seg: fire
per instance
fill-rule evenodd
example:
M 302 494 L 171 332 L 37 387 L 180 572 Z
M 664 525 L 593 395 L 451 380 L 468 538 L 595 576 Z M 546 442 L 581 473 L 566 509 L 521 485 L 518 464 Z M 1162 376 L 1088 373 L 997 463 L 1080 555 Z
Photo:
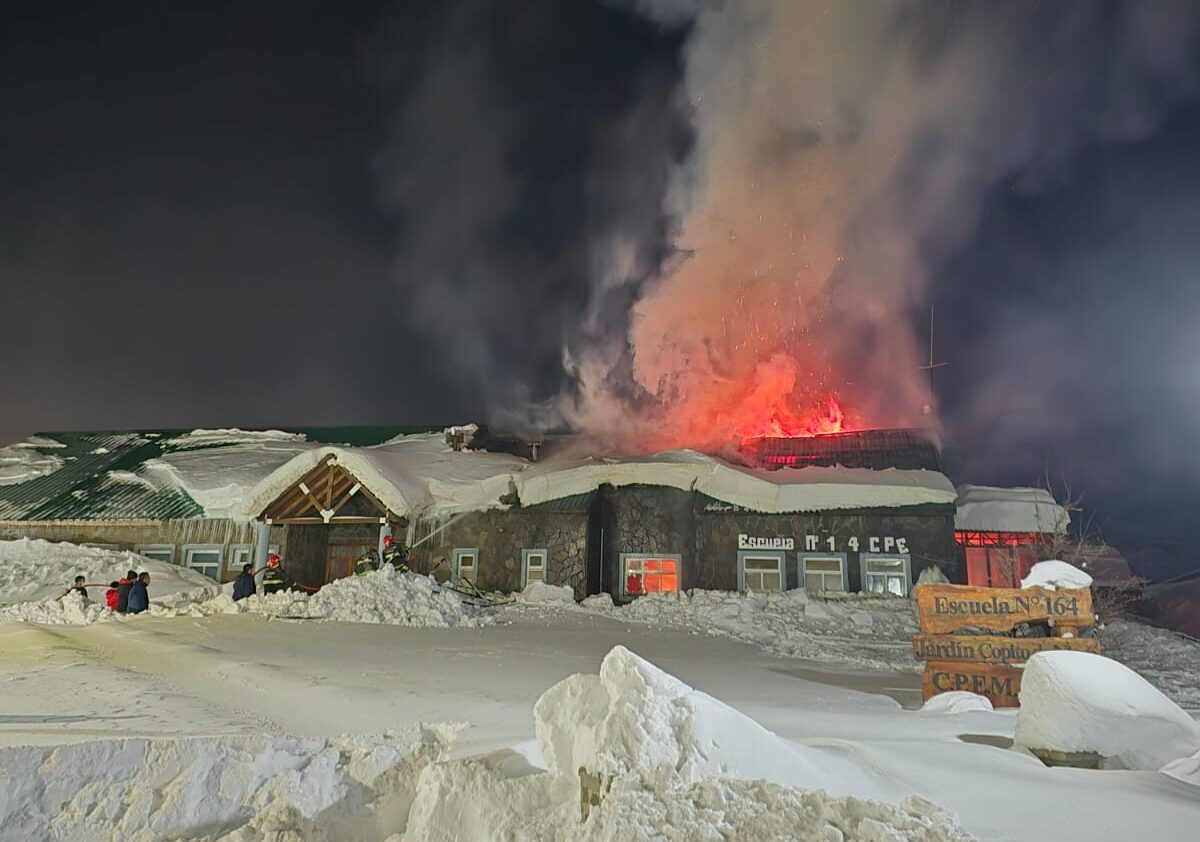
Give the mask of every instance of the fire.
M 846 413 L 835 395 L 830 394 L 826 398 L 824 407 L 807 413 L 802 413 L 781 400 L 764 415 L 753 416 L 748 413 L 734 428 L 734 435 L 741 439 L 765 437 L 792 437 L 813 436 L 848 431 Z
M 846 412 L 835 394 L 828 393 L 805 400 L 804 389 L 797 389 L 798 381 L 803 381 L 801 365 L 793 358 L 785 355 L 776 355 L 756 369 L 752 382 L 741 397 L 720 417 L 715 419 L 715 430 L 737 440 L 762 437 L 787 437 L 810 436 L 842 432 L 851 429 Z

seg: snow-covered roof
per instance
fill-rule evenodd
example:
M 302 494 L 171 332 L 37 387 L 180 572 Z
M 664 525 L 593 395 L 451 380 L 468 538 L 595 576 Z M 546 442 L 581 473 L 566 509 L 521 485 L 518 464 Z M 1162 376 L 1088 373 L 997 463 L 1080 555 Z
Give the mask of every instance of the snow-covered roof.
M 331 457 L 352 474 L 382 503 L 397 514 L 438 515 L 501 506 L 500 498 L 512 491 L 512 475 L 530 463 L 516 456 L 478 451 L 456 451 L 447 446 L 444 434 L 436 433 L 402 436 L 378 446 L 358 448 L 340 447 L 321 447 L 298 454 L 265 477 L 246 494 L 242 509 L 247 517 L 257 516 L 276 498 L 322 462 Z
M 955 489 L 943 474 L 926 470 L 879 470 L 837 467 L 786 468 L 771 470 L 739 466 L 690 450 L 677 450 L 635 459 L 552 460 L 535 464 L 515 479 L 521 501 L 527 506 L 594 490 L 601 485 L 658 485 L 703 493 L 713 498 L 759 512 L 772 513 L 909 506 L 927 504 L 951 504 L 955 498 Z
M 958 488 L 957 510 L 955 524 L 957 530 L 1027 533 L 1059 533 L 1065 531 L 1070 522 L 1068 511 L 1058 504 L 1048 490 L 1037 488 L 1004 488 L 985 486 L 963 485 Z

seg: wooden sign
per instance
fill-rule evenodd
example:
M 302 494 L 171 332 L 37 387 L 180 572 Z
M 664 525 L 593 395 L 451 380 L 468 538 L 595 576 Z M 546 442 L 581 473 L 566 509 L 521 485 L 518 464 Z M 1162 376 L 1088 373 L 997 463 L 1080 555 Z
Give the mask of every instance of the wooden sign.
M 979 664 L 945 661 L 930 661 L 926 664 L 923 680 L 923 699 L 927 700 L 940 693 L 951 691 L 967 691 L 987 697 L 995 707 L 1018 707 L 1022 669 L 1007 664 Z
M 1020 638 L 985 635 L 937 635 L 920 634 L 912 636 L 913 652 L 916 660 L 930 660 L 1010 664 L 1026 662 L 1034 653 L 1045 651 L 1070 650 L 1098 653 L 1100 649 L 1099 641 L 1095 638 L 1073 637 L 1030 637 Z
M 1050 591 L 1040 588 L 1018 589 L 985 588 L 955 585 L 923 584 L 915 588 L 921 629 L 930 634 L 944 634 L 971 627 L 1007 632 L 1019 623 L 1048 620 L 1055 626 L 1083 627 L 1095 623 L 1090 589 Z

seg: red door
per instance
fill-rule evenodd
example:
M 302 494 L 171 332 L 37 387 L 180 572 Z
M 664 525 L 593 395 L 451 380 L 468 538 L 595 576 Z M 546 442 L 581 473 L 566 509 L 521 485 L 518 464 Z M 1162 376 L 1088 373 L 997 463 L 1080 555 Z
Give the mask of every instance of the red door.
M 974 586 L 1004 588 L 1020 588 L 1022 579 L 1027 576 L 1035 560 L 1034 547 L 1026 546 L 988 547 L 966 547 L 968 584 Z

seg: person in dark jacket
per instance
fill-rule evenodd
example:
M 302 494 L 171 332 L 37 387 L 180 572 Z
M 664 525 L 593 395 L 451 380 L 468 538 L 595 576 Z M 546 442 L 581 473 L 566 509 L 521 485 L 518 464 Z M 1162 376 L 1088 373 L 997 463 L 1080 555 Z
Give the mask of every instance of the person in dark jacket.
M 384 545 L 383 556 L 383 563 L 390 564 L 399 572 L 408 572 L 408 567 L 406 557 L 404 550 L 396 545 L 391 535 L 385 535 L 383 541 Z
M 127 609 L 129 591 L 133 584 L 137 579 L 137 572 L 133 570 L 129 570 L 124 578 L 118 580 L 118 591 L 117 606 L 115 610 L 119 613 L 126 613 Z
M 134 614 L 143 612 L 148 609 L 148 585 L 150 581 L 150 573 L 142 572 L 130 587 L 127 602 L 127 613 Z
M 290 588 L 290 583 L 282 568 L 281 557 L 273 553 L 268 560 L 262 581 L 264 594 L 270 594 Z
M 256 587 L 252 564 L 245 564 L 240 575 L 236 578 L 233 588 L 232 597 L 234 601 L 239 601 L 256 593 Z

